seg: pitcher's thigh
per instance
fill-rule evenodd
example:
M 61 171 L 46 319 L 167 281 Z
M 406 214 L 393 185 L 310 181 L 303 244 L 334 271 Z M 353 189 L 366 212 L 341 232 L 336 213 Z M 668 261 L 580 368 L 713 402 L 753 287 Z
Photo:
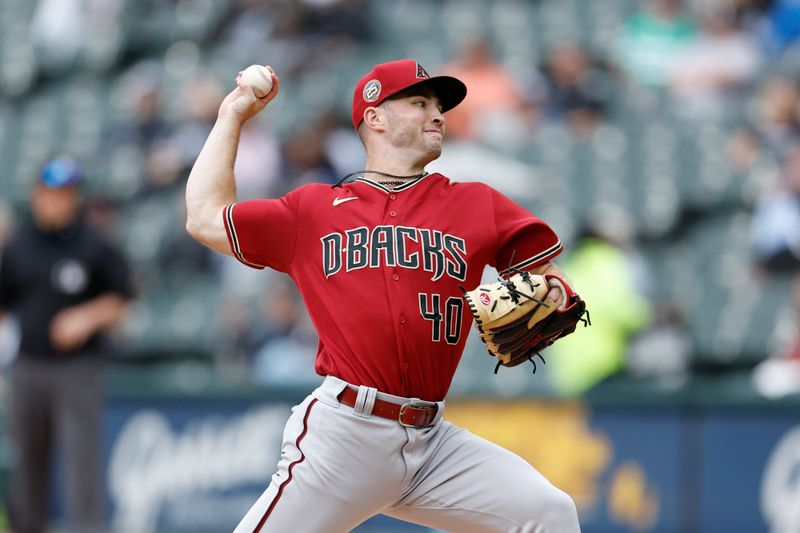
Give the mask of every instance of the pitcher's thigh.
M 384 513 L 398 518 L 447 531 L 468 532 L 556 532 L 573 533 L 580 530 L 576 507 L 571 497 L 553 485 L 532 466 L 520 457 L 497 445 L 450 424 L 446 435 L 441 440 L 419 477 L 419 482 L 401 504 Z
M 369 442 L 369 428 L 359 427 L 359 420 L 353 420 L 347 414 L 318 401 L 310 400 L 297 407 L 288 422 L 284 436 L 280 461 L 268 487 L 240 522 L 234 533 L 318 533 L 347 532 L 376 513 L 396 498 L 399 483 L 391 481 L 401 477 L 404 472 L 401 465 L 394 464 L 381 457 L 370 458 L 372 452 L 382 453 L 380 435 L 375 442 Z

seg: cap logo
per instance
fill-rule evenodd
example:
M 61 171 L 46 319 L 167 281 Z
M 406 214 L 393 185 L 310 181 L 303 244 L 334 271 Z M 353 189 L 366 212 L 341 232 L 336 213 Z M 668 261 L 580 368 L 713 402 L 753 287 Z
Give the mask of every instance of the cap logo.
M 426 79 L 430 78 L 430 77 L 426 70 L 418 63 L 417 64 L 416 78 L 421 79 Z
M 365 86 L 363 90 L 363 98 L 365 102 L 375 102 L 379 97 L 382 89 L 380 81 L 376 79 L 371 79 Z

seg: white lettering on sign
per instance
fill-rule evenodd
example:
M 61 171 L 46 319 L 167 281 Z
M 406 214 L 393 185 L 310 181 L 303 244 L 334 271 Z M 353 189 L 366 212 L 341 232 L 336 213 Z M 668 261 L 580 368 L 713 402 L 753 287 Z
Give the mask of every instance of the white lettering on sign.
M 111 450 L 108 472 L 108 484 L 115 510 L 112 519 L 116 530 L 143 533 L 156 531 L 160 514 L 165 511 L 175 517 L 174 508 L 189 505 L 196 508 L 196 502 L 210 497 L 208 493 L 223 491 L 254 484 L 262 484 L 265 490 L 279 458 L 282 432 L 288 415 L 287 406 L 270 406 L 256 409 L 235 417 L 208 416 L 191 422 L 180 431 L 174 431 L 164 413 L 151 410 L 141 411 L 130 418 L 120 432 Z M 247 507 L 237 510 L 243 515 Z
M 765 520 L 770 526 L 770 532 L 800 532 L 800 427 L 796 427 L 785 434 L 776 445 L 765 467 L 761 487 L 761 506 Z

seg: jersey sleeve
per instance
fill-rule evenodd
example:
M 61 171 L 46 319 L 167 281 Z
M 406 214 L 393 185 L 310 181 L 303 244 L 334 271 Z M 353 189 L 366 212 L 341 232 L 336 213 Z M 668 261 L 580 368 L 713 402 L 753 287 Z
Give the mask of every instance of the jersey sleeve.
M 236 258 L 247 266 L 258 269 L 269 267 L 281 272 L 287 272 L 292 258 L 299 228 L 298 219 L 301 188 L 294 191 L 279 199 L 251 200 L 229 205 L 223 211 L 224 222 L 231 250 Z
M 562 245 L 556 233 L 543 221 L 497 191 L 492 189 L 494 213 L 494 217 L 498 246 L 493 265 L 501 275 L 505 275 L 514 270 L 528 270 L 552 259 L 562 252 Z

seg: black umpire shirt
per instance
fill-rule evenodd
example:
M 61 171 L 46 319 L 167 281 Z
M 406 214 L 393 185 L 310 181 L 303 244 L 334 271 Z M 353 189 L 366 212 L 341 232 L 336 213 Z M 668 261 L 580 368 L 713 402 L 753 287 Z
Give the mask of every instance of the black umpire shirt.
M 49 330 L 51 321 L 58 312 L 68 307 L 83 303 L 107 292 L 117 293 L 126 298 L 132 296 L 128 266 L 120 253 L 85 224 L 79 222 L 63 230 L 47 233 L 32 224 L 22 227 L 0 254 L 0 310 L 15 314 L 21 329 L 20 355 L 26 357 L 64 357 L 64 353 L 56 350 L 51 343 Z M 75 352 L 83 354 L 95 354 L 103 350 L 102 339 L 97 334 Z

